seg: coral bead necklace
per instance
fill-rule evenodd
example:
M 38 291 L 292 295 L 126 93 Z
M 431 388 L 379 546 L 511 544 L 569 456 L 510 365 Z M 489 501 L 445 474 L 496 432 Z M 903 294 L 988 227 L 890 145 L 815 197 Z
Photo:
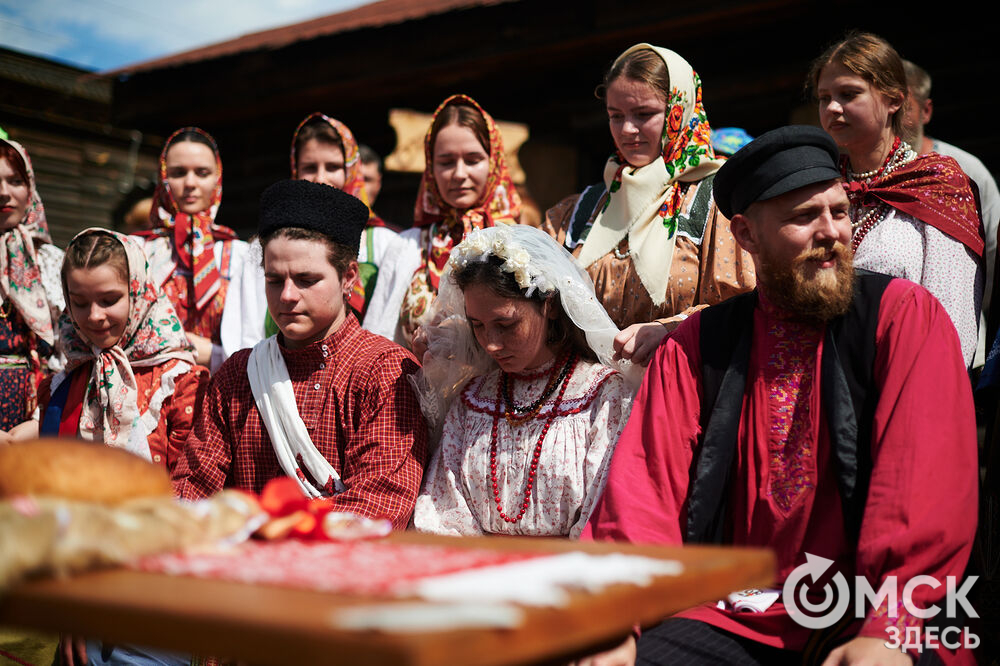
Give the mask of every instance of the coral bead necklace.
M 497 474 L 497 445 L 501 403 L 505 403 L 505 417 L 511 412 L 513 401 L 506 396 L 507 376 L 502 372 L 498 382 L 497 397 L 497 410 L 493 416 L 490 449 L 490 473 L 494 497 L 499 515 L 506 523 L 516 523 L 522 519 L 529 505 L 529 498 L 533 487 L 543 443 L 549 429 L 555 418 L 578 360 L 576 353 L 570 353 L 558 376 L 554 370 L 560 365 L 554 364 L 549 384 L 560 387 L 551 411 L 543 427 L 532 456 L 526 485 L 519 513 L 514 517 L 509 516 L 503 511 Z M 527 418 L 533 416 L 541 407 L 541 401 Z M 554 383 L 551 378 L 557 378 Z
M 861 242 L 871 230 L 885 218 L 891 207 L 881 201 L 869 206 L 865 205 L 862 200 L 863 196 L 849 191 L 848 195 L 851 200 L 852 236 L 852 249 L 856 251 Z M 917 155 L 907 143 L 896 136 L 889 153 L 882 166 L 875 170 L 861 173 L 856 173 L 848 169 L 847 174 L 850 182 L 862 182 L 867 185 L 888 175 L 903 165 L 911 161 Z
M 536 415 L 546 400 L 551 396 L 570 370 L 570 364 L 571 352 L 567 352 L 554 363 L 549 373 L 549 379 L 539 398 L 532 403 L 524 406 L 518 405 L 513 399 L 510 388 L 510 375 L 505 372 L 501 372 L 500 383 L 505 407 L 504 415 L 509 424 L 513 426 L 528 421 Z M 556 372 L 558 367 L 562 367 L 560 371 Z

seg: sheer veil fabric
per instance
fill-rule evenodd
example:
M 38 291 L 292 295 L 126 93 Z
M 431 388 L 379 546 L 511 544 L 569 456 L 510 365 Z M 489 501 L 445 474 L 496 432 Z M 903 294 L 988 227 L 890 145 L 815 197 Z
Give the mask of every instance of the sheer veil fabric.
M 472 231 L 452 252 L 429 318 L 431 324 L 427 326 L 428 350 L 424 357 L 422 370 L 412 378 L 424 414 L 433 433 L 439 432 L 452 401 L 468 380 L 496 369 L 497 365 L 478 343 L 466 317 L 463 291 L 451 279 L 452 271 L 471 262 L 485 261 L 494 255 L 505 259 L 504 270 L 513 273 L 519 285 L 529 297 L 537 290 L 543 293 L 557 292 L 562 307 L 575 326 L 585 334 L 587 342 L 602 364 L 619 370 L 633 390 L 638 387 L 644 369 L 628 361 L 614 360 L 613 341 L 619 330 L 596 297 L 592 280 L 572 255 L 541 230 L 526 225 L 501 225 Z

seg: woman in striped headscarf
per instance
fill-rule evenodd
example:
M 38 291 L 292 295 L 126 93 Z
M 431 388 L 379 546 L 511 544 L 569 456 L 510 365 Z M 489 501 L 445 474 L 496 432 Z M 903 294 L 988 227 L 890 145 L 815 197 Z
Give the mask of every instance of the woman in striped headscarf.
M 348 303 L 365 329 L 391 339 L 395 337 L 402 301 L 412 275 L 419 263 L 419 256 L 415 248 L 386 226 L 372 211 L 358 250 L 359 278 L 350 296 Z M 333 186 L 357 198 L 370 207 L 360 160 L 358 144 L 350 130 L 342 122 L 316 111 L 300 123 L 293 136 L 291 152 L 292 177 Z
M 248 256 L 248 244 L 238 240 L 234 230 L 214 223 L 222 197 L 222 166 L 217 145 L 212 137 L 199 128 L 187 127 L 178 130 L 169 137 L 161 154 L 159 178 L 150 215 L 153 230 L 141 233 L 153 283 L 165 292 L 174 306 L 188 336 L 196 350 L 196 362 L 215 370 L 233 352 L 260 338 L 245 341 L 242 293 L 237 284 Z

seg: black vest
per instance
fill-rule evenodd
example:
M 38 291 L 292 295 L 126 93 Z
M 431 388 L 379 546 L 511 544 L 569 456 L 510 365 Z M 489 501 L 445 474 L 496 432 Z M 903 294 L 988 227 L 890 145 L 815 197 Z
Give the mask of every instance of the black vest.
M 753 313 L 758 300 L 755 290 L 701 311 L 700 331 L 703 381 L 701 408 L 702 437 L 690 473 L 686 543 L 722 543 L 727 540 L 724 531 L 738 439 L 740 415 L 747 384 L 753 328 Z M 847 313 L 829 322 L 826 328 L 820 371 L 821 398 L 830 432 L 830 438 L 847 535 L 856 542 L 867 497 L 871 468 L 871 429 L 878 396 L 873 380 L 877 326 L 881 297 L 892 277 L 856 269 L 854 299 Z

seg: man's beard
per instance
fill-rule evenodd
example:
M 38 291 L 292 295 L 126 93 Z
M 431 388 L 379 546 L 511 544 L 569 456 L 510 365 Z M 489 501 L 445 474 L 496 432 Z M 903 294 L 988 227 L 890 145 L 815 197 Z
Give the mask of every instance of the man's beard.
M 849 247 L 837 241 L 832 248 L 817 248 L 805 251 L 790 262 L 773 261 L 766 250 L 761 252 L 758 278 L 768 299 L 776 306 L 802 319 L 826 322 L 847 312 L 853 298 L 854 282 L 853 253 Z M 805 277 L 806 263 L 811 259 L 823 259 L 832 251 L 836 261 L 834 267 L 818 269 L 812 278 Z

